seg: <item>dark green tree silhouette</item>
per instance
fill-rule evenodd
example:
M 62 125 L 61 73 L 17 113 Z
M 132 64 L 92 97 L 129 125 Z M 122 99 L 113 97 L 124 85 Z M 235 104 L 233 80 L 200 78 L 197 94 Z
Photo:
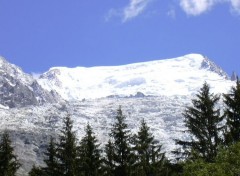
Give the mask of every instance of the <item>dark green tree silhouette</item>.
M 96 176 L 101 175 L 101 156 L 100 158 L 101 151 L 100 151 L 98 142 L 94 133 L 91 126 L 88 124 L 86 127 L 85 132 L 86 132 L 85 136 L 81 139 L 79 148 L 78 149 L 79 165 L 79 172 L 83 174 L 81 175 L 88 176 Z
M 19 169 L 20 165 L 19 161 L 18 161 L 17 157 L 14 153 L 14 149 L 11 145 L 11 141 L 9 135 L 7 131 L 5 131 L 2 136 L 0 144 L 0 175 L 5 176 L 15 176 L 18 169 Z
M 225 110 L 225 114 L 227 122 L 226 125 L 227 129 L 225 135 L 225 142 L 228 144 L 232 144 L 240 141 L 240 82 L 238 78 L 237 77 L 236 86 L 234 87 L 232 87 L 230 93 L 226 94 L 224 94 L 224 102 L 226 106 Z
M 46 176 L 43 170 L 41 169 L 43 168 L 37 167 L 34 165 L 33 166 L 29 173 L 27 174 L 30 176 Z
M 103 160 L 103 165 L 104 175 L 109 176 L 114 176 L 115 167 L 114 156 L 114 147 L 112 142 L 111 141 L 110 139 L 107 144 L 105 146 L 105 156 Z
M 76 174 L 76 162 L 77 154 L 76 137 L 74 132 L 73 131 L 73 122 L 70 117 L 69 115 L 64 118 L 63 123 L 64 124 L 59 137 L 59 143 L 57 146 L 57 158 L 59 161 L 59 167 L 58 165 L 59 171 L 60 173 L 65 176 L 75 176 Z
M 111 139 L 112 137 L 113 151 L 113 158 L 115 166 L 113 167 L 115 168 L 114 175 L 117 176 L 126 176 L 131 175 L 132 171 L 133 160 L 133 156 L 132 149 L 130 145 L 131 141 L 131 135 L 129 129 L 128 131 L 128 126 L 125 122 L 126 117 L 124 116 L 122 112 L 121 107 L 118 108 L 116 117 L 115 122 L 112 127 L 110 135 Z
M 56 143 L 54 141 L 53 137 L 51 137 L 50 140 L 48 148 L 47 147 L 47 152 L 45 153 L 45 157 L 46 156 L 44 161 L 46 165 L 47 166 L 42 169 L 45 175 L 46 176 L 57 176 L 61 175 L 59 167 L 59 162 L 57 158 L 57 152 Z
M 203 87 L 201 88 L 199 92 L 196 96 L 196 99 L 193 99 L 192 102 L 193 106 L 187 107 L 184 113 L 185 120 L 185 124 L 192 138 L 188 141 L 184 141 L 178 140 L 177 144 L 181 145 L 185 151 L 185 154 L 188 154 L 189 158 L 191 156 L 193 159 L 197 157 L 203 158 L 206 162 L 212 162 L 217 154 L 218 147 L 221 143 L 220 132 L 222 129 L 221 123 L 223 119 L 220 115 L 220 109 L 217 109 L 216 106 L 220 98 L 219 96 L 210 93 L 210 88 L 208 84 L 204 83 Z
M 161 145 L 160 145 L 154 140 L 154 136 L 150 133 L 150 129 L 147 125 L 144 119 L 141 121 L 141 125 L 139 130 L 136 136 L 135 137 L 135 146 L 134 148 L 136 152 L 137 159 L 135 171 L 135 174 L 139 176 L 163 175 L 167 172 L 165 168 L 166 164 L 166 160 L 165 155 L 161 150 Z

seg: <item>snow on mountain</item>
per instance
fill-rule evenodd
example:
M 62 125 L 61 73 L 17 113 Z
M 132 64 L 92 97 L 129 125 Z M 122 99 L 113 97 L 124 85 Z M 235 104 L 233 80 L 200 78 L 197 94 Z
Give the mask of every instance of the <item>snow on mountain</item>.
M 174 95 L 188 95 L 196 92 L 202 85 L 205 81 L 209 82 L 212 86 L 213 90 L 218 93 L 226 92 L 232 83 L 225 72 L 207 58 L 199 54 L 190 54 L 182 57 L 171 59 L 146 62 L 119 66 L 103 67 L 105 66 L 88 68 L 82 67 L 71 68 L 61 67 L 56 67 L 52 68 L 47 72 L 40 76 L 39 83 L 43 87 L 48 90 L 55 90 L 66 100 L 79 100 L 83 99 L 107 97 L 107 96 L 114 95 L 127 96 L 136 94 L 137 92 L 141 92 L 147 95 L 165 95 L 169 96 Z
M 15 79 L 20 81 L 22 84 L 29 85 L 33 82 L 33 80 L 31 76 L 23 72 L 21 68 L 16 66 L 16 65 L 10 63 L 4 58 L 0 56 L 0 70 L 1 76 L 8 74 L 11 77 L 15 78 Z
M 18 176 L 25 176 L 31 168 L 33 164 L 39 165 L 43 165 L 44 152 L 48 143 L 50 136 L 57 136 L 61 128 L 63 118 L 69 113 L 74 122 L 74 129 L 79 140 L 84 134 L 84 129 L 88 122 L 93 128 L 99 142 L 103 144 L 107 142 L 111 126 L 114 122 L 114 118 L 116 114 L 116 109 L 121 105 L 131 132 L 136 134 L 141 118 L 145 119 L 156 139 L 163 145 L 163 149 L 167 152 L 167 157 L 174 158 L 171 153 L 176 147 L 173 139 L 179 139 L 188 138 L 187 134 L 182 132 L 185 128 L 184 126 L 182 113 L 187 105 L 190 105 L 191 100 L 202 85 L 206 80 L 211 86 L 211 91 L 215 93 L 222 93 L 227 92 L 234 83 L 228 79 L 227 74 L 214 63 L 204 56 L 197 54 L 191 54 L 185 56 L 172 59 L 162 60 L 110 67 L 94 67 L 88 68 L 80 67 L 74 68 L 58 67 L 52 68 L 47 72 L 41 75 L 37 81 L 14 65 L 9 63 L 4 59 L 0 57 L 0 131 L 8 130 L 14 142 L 15 150 L 22 164 L 22 166 L 18 172 Z M 69 102 L 59 101 L 59 98 L 55 98 L 49 93 L 55 91 Z M 42 104 L 35 104 L 36 97 L 44 99 L 46 103 Z M 27 99 L 31 94 L 33 98 Z M 9 102 L 15 106 L 11 107 Z M 220 102 L 219 106 L 223 106 Z
M 7 129 L 10 132 L 15 150 L 22 164 L 23 164 L 18 173 L 19 176 L 25 175 L 31 168 L 33 164 L 38 165 L 43 165 L 44 153 L 46 149 L 50 136 L 57 136 L 61 128 L 63 118 L 70 114 L 74 122 L 73 126 L 79 140 L 85 134 L 84 129 L 88 123 L 92 126 L 97 138 L 101 144 L 102 148 L 108 140 L 111 127 L 114 122 L 117 108 L 121 105 L 123 110 L 124 115 L 126 115 L 126 121 L 132 133 L 136 133 L 140 124 L 141 119 L 144 118 L 149 126 L 151 131 L 155 136 L 156 140 L 163 144 L 163 149 L 167 152 L 167 156 L 171 156 L 171 151 L 175 149 L 174 140 L 185 136 L 180 132 L 184 129 L 181 112 L 184 110 L 185 105 L 189 103 L 189 98 L 185 96 L 176 96 L 172 97 L 162 96 L 157 97 L 127 98 L 106 98 L 73 102 L 69 104 L 44 104 L 44 106 L 31 106 L 19 108 L 5 109 L 0 109 L 0 129 L 3 130 Z
M 32 76 L 25 73 L 18 67 L 13 64 L 8 63 L 3 57 L 0 57 L 0 108 L 6 108 L 21 107 L 29 105 L 37 105 L 48 102 L 48 103 L 52 102 L 56 102 L 60 101 L 61 97 L 54 91 L 50 91 L 44 90 Z

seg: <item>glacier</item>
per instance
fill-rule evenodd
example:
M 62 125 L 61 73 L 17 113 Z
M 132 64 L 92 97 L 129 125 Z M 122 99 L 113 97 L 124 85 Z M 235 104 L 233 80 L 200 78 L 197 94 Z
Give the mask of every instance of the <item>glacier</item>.
M 188 95 L 196 92 L 203 83 L 205 81 L 209 82 L 212 86 L 214 92 L 226 92 L 229 87 L 232 83 L 228 78 L 227 74 L 207 58 L 199 54 L 190 54 L 178 58 L 139 63 L 112 67 L 92 67 L 88 68 L 82 67 L 71 68 L 61 67 L 56 67 L 52 68 L 47 72 L 41 75 L 38 81 L 41 86 L 48 90 L 55 90 L 66 100 L 76 100 L 100 98 L 112 95 L 121 95 L 126 96 L 136 94 L 136 92 L 141 92 L 145 94 L 154 96 L 163 95 L 169 96 L 174 95 Z
M 161 143 L 169 158 L 174 159 L 172 152 L 176 147 L 173 139 L 179 139 L 188 138 L 187 134 L 182 132 L 185 130 L 182 113 L 186 107 L 191 104 L 191 100 L 205 81 L 209 83 L 211 87 L 211 91 L 218 94 L 227 93 L 235 83 L 229 79 L 228 75 L 218 66 L 205 56 L 198 54 L 190 54 L 177 58 L 161 60 L 117 66 L 78 67 L 74 68 L 60 67 L 55 67 L 44 73 L 37 80 L 25 73 L 18 67 L 13 64 L 8 63 L 5 59 L 0 58 L 0 95 L 4 95 L 8 93 L 5 99 L 0 99 L 0 131 L 9 130 L 15 147 L 15 151 L 23 165 L 18 172 L 18 175 L 25 175 L 31 168 L 33 164 L 39 165 L 43 165 L 43 151 L 46 149 L 50 136 L 57 136 L 61 127 L 63 118 L 67 115 L 70 114 L 74 122 L 74 130 L 79 140 L 83 136 L 85 127 L 88 123 L 92 126 L 97 137 L 102 146 L 107 142 L 111 126 L 113 124 L 116 113 L 116 109 L 121 106 L 125 115 L 127 118 L 127 122 L 132 133 L 136 133 L 138 129 L 141 119 L 145 119 L 156 139 Z M 25 104 L 21 102 L 15 102 L 15 106 L 9 106 L 8 101 L 13 99 L 17 94 L 11 93 L 11 90 L 18 89 L 16 82 L 23 84 L 21 91 L 25 92 L 31 90 L 32 99 Z M 41 103 L 32 103 L 31 101 L 38 97 L 42 99 Z M 38 85 L 38 89 L 32 87 L 33 82 Z M 51 94 L 54 101 L 48 99 Z M 223 107 L 222 102 L 218 106 Z M 41 90 L 39 94 L 36 90 Z

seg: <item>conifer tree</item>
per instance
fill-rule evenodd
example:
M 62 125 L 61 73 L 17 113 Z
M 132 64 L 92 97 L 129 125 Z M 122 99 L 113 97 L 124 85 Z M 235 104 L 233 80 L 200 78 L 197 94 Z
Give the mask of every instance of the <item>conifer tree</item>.
M 227 124 L 226 122 L 227 129 L 225 137 L 225 141 L 228 145 L 229 144 L 235 143 L 240 141 L 240 82 L 238 78 L 237 77 L 236 86 L 237 87 L 232 87 L 230 93 L 228 94 L 224 94 L 224 102 L 226 106 L 225 113 Z
M 101 151 L 100 151 L 98 142 L 94 133 L 91 126 L 88 124 L 85 130 L 86 134 L 85 135 L 80 142 L 80 145 L 78 149 L 79 165 L 77 166 L 80 166 L 79 171 L 80 174 L 81 172 L 83 176 L 97 176 L 101 174 L 101 160 L 100 155 Z
M 135 137 L 135 145 L 134 149 L 136 150 L 137 154 L 136 153 L 137 158 L 136 169 L 136 175 L 140 176 L 159 175 L 164 175 L 165 163 L 166 161 L 164 153 L 161 153 L 161 145 L 160 145 L 155 141 L 154 140 L 154 136 L 150 133 L 150 129 L 147 125 L 144 119 L 141 121 L 141 125 L 139 131 Z
M 46 165 L 47 166 L 42 169 L 45 175 L 46 176 L 58 176 L 62 174 L 59 171 L 59 167 L 58 169 L 59 164 L 57 158 L 57 150 L 56 145 L 52 136 L 50 139 L 49 145 L 47 149 L 47 150 L 46 154 L 45 152 L 46 158 L 44 161 Z
M 110 136 L 113 140 L 113 155 L 115 166 L 114 176 L 126 176 L 131 175 L 132 171 L 133 159 L 132 149 L 130 145 L 131 141 L 131 137 L 130 132 L 127 128 L 128 128 L 128 126 L 125 122 L 126 117 L 124 116 L 122 112 L 121 107 L 117 110 L 116 120 L 112 127 L 111 131 Z
M 103 160 L 104 163 L 103 164 L 104 175 L 109 176 L 114 176 L 115 167 L 114 156 L 114 147 L 112 142 L 111 141 L 110 139 L 107 144 L 105 146 L 105 155 L 106 155 Z
M 61 174 L 61 175 L 68 176 L 75 176 L 76 174 L 76 159 L 77 155 L 76 150 L 77 148 L 76 143 L 76 139 L 75 134 L 73 131 L 73 122 L 70 117 L 69 114 L 63 121 L 64 127 L 63 125 L 59 139 L 59 143 L 57 149 L 57 157 L 59 161 L 59 165 L 58 167 Z
M 210 89 L 209 85 L 205 82 L 200 90 L 196 96 L 196 99 L 193 99 L 192 102 L 193 106 L 187 107 L 184 113 L 185 120 L 185 124 L 188 130 L 186 130 L 190 133 L 191 137 L 190 141 L 185 141 L 177 140 L 177 144 L 181 145 L 185 150 L 185 154 L 191 155 L 189 154 L 194 152 L 193 160 L 195 156 L 203 158 L 206 162 L 212 162 L 217 153 L 217 149 L 221 141 L 219 133 L 223 128 L 219 125 L 223 119 L 220 115 L 220 109 L 216 109 L 216 105 L 219 101 L 220 97 L 211 93 L 210 94 Z
M 34 165 L 33 166 L 29 173 L 27 174 L 30 176 L 47 176 L 43 173 L 45 172 L 41 169 L 43 168 L 37 167 Z
M 14 150 L 12 146 L 11 145 L 11 141 L 8 133 L 5 131 L 2 136 L 0 144 L 0 175 L 5 176 L 15 176 L 18 169 L 19 169 L 20 165 L 19 161 L 18 161 L 17 157 L 14 153 Z

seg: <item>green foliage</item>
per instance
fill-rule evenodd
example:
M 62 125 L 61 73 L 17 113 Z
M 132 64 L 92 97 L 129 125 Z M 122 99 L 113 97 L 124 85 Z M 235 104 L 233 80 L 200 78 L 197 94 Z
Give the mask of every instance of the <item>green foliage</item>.
M 184 113 L 185 120 L 185 124 L 188 130 L 187 130 L 190 134 L 192 136 L 190 141 L 185 141 L 177 140 L 177 144 L 181 145 L 185 151 L 189 158 L 191 153 L 192 152 L 197 153 L 200 157 L 209 162 L 212 162 L 217 154 L 218 147 L 221 143 L 221 139 L 219 135 L 222 128 L 220 125 L 223 119 L 220 115 L 220 109 L 216 109 L 215 107 L 221 97 L 210 93 L 210 88 L 208 84 L 204 83 L 203 87 L 201 88 L 199 92 L 196 96 L 196 99 L 193 99 L 192 102 L 193 106 L 187 107 Z M 190 157 L 194 159 L 194 155 Z
M 113 124 L 111 131 L 110 136 L 113 140 L 113 151 L 114 169 L 115 167 L 114 175 L 117 176 L 126 176 L 131 174 L 132 170 L 133 160 L 133 156 L 132 149 L 130 145 L 131 138 L 130 131 L 126 128 L 128 128 L 128 126 L 125 122 L 126 117 L 122 114 L 121 106 L 117 111 L 116 119 L 115 124 Z
M 34 164 L 31 170 L 28 174 L 30 176 L 45 176 L 44 172 L 43 171 L 40 167 L 36 167 Z
M 78 164 L 79 169 L 79 173 L 80 172 L 85 176 L 96 176 L 101 174 L 101 162 L 100 153 L 99 144 L 97 144 L 97 140 L 90 125 L 88 124 L 85 130 L 86 134 L 85 135 L 80 142 L 80 145 L 78 149 L 79 165 Z
M 193 162 L 191 161 L 187 162 L 185 166 L 184 167 L 184 171 L 183 176 L 223 176 L 222 173 L 222 169 L 217 167 L 218 166 L 214 163 L 208 163 L 202 160 L 203 159 L 198 159 Z
M 44 161 L 46 165 L 47 166 L 42 169 L 44 172 L 45 176 L 58 176 L 62 174 L 59 171 L 59 165 L 57 157 L 57 152 L 56 145 L 53 138 L 51 136 L 50 140 L 49 145 L 47 149 L 47 152 L 45 153 L 46 159 Z
M 161 153 L 161 145 L 158 145 L 158 143 L 154 141 L 154 136 L 149 132 L 149 128 L 143 118 L 139 131 L 135 137 L 134 143 L 135 145 L 134 149 L 136 152 L 136 161 L 137 159 L 135 166 L 135 174 L 140 176 L 157 175 L 162 174 L 167 171 L 165 171 L 166 159 L 164 153 Z
M 73 125 L 73 123 L 69 116 L 66 116 L 66 117 L 63 122 L 64 124 L 63 129 L 62 127 L 61 133 L 59 137 L 59 143 L 57 149 L 57 157 L 59 161 L 59 167 L 58 167 L 61 174 L 65 176 L 75 176 L 76 174 L 76 166 L 77 150 L 75 133 L 72 131 Z
M 0 144 L 0 175 L 5 176 L 15 176 L 16 174 L 16 172 L 20 166 L 20 164 L 18 160 L 17 159 L 16 155 L 14 154 L 14 150 L 12 146 L 11 145 L 11 141 L 8 133 L 5 131 L 2 136 Z
M 106 155 L 103 160 L 104 175 L 109 176 L 113 176 L 114 174 L 115 168 L 116 166 L 114 160 L 114 148 L 113 143 L 109 140 L 105 147 L 105 153 Z
M 166 167 L 165 168 L 167 172 L 166 171 L 164 175 L 167 176 L 182 176 L 183 170 L 183 165 L 185 165 L 181 162 L 176 163 L 172 163 L 168 161 L 166 164 Z
M 240 82 L 238 78 L 236 82 L 236 87 L 232 87 L 230 93 L 226 94 L 224 94 L 224 102 L 226 106 L 225 112 L 227 123 L 226 122 L 227 129 L 225 135 L 225 140 L 226 144 L 232 144 L 237 142 L 240 141 Z
M 236 176 L 240 175 L 240 143 L 237 143 L 227 148 L 220 150 L 216 158 L 214 163 L 210 163 L 206 162 L 201 159 L 195 160 L 194 162 L 190 161 L 186 162 L 185 166 L 184 167 L 184 176 L 193 176 L 191 175 L 198 176 Z
M 216 164 L 223 169 L 223 173 L 225 173 L 225 175 L 234 176 L 240 175 L 240 142 L 238 142 L 228 148 L 224 149 L 221 150 L 218 155 L 216 159 Z

